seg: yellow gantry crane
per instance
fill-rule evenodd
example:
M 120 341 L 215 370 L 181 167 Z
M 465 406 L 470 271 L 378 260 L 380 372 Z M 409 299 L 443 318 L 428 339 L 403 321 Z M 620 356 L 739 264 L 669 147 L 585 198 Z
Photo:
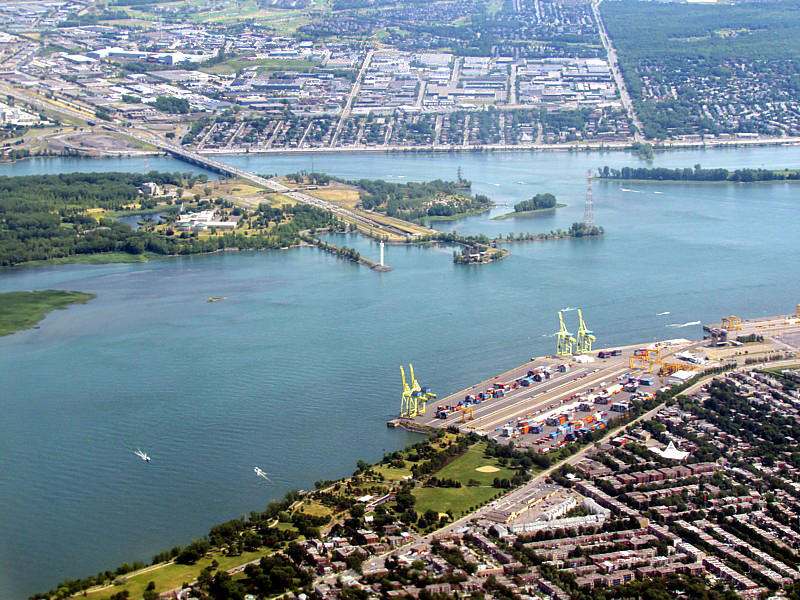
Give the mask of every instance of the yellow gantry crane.
M 582 316 L 582 311 L 578 308 L 579 323 L 579 327 L 577 335 L 577 347 L 576 349 L 578 353 L 586 353 L 591 352 L 593 342 L 597 339 L 595 335 L 593 335 L 593 331 L 589 330 L 586 326 Z
M 430 400 L 436 399 L 437 395 L 433 393 L 427 388 L 422 388 L 415 378 L 413 365 L 409 364 L 409 368 L 411 381 L 411 386 L 407 383 L 404 370 L 402 366 L 400 367 L 403 387 L 400 416 L 410 418 L 425 414 L 427 405 Z
M 469 420 L 474 420 L 474 407 L 470 406 L 466 408 L 463 408 L 461 412 L 461 423 L 465 423 Z
M 741 330 L 742 319 L 736 316 L 731 316 L 722 318 L 722 329 L 730 331 Z
M 412 391 L 406 381 L 404 369 L 400 366 L 403 388 L 402 395 L 400 417 L 409 417 L 416 416 L 416 408 L 415 404 L 412 400 Z
M 576 341 L 575 337 L 567 329 L 564 322 L 563 316 L 561 311 L 558 312 L 560 325 L 560 329 L 557 333 L 557 349 L 556 356 L 569 356 L 573 354 L 573 348 Z

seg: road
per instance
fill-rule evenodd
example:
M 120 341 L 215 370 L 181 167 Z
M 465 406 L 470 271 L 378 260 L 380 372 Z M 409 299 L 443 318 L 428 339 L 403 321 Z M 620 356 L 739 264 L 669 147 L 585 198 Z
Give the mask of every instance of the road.
M 368 50 L 358 74 L 349 94 L 334 133 L 331 139 L 330 146 L 334 147 L 338 141 L 339 136 L 344 123 L 351 113 L 352 106 L 360 90 L 362 81 L 371 61 L 375 50 Z
M 621 73 L 617 53 L 610 38 L 607 33 L 600 11 L 600 4 L 603 0 L 592 0 L 592 8 L 602 43 L 607 53 L 609 64 L 621 98 L 623 105 L 626 110 L 631 121 L 637 130 L 634 136 L 634 142 L 644 142 L 643 128 L 641 124 Z

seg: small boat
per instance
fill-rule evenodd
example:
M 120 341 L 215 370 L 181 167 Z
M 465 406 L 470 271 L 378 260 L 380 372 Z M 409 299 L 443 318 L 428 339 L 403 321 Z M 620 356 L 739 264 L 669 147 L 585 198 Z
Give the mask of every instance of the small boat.
M 146 453 L 141 450 L 141 449 L 138 448 L 133 452 L 144 461 L 145 461 L 149 462 L 151 459 Z

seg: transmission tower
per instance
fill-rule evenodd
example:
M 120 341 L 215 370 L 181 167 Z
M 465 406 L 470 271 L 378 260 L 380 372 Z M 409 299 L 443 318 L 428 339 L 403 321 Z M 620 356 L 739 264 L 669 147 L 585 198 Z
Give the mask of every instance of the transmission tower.
M 587 173 L 587 188 L 584 217 L 584 223 L 587 228 L 595 226 L 593 207 L 592 182 L 592 172 L 590 169 Z

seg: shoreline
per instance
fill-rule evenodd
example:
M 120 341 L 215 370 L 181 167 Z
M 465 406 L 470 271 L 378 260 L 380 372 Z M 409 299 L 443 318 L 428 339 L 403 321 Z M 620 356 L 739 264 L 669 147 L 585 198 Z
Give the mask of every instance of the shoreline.
M 367 155 L 382 154 L 419 154 L 517 153 L 560 152 L 636 152 L 635 142 L 588 142 L 549 144 L 529 144 L 509 145 L 501 144 L 477 146 L 432 146 L 357 147 L 317 148 L 271 148 L 249 149 L 211 150 L 187 148 L 201 155 L 211 157 L 265 155 L 314 155 L 363 154 Z M 695 150 L 754 147 L 789 146 L 800 146 L 800 137 L 750 140 L 665 141 L 652 143 L 655 153 L 680 150 Z M 73 156 L 48 155 L 40 156 L 30 156 L 1 163 L 12 164 L 30 159 L 47 158 L 111 159 L 116 158 L 139 158 L 171 156 L 169 152 L 157 151 L 143 151 L 139 152 L 98 152 Z
M 792 183 L 800 183 L 800 179 L 780 179 L 753 181 L 741 181 L 723 180 L 701 181 L 687 180 L 665 179 L 660 180 L 652 179 L 625 179 L 597 177 L 592 177 L 592 181 L 607 182 L 614 182 L 628 184 L 683 184 L 688 185 L 692 184 L 705 185 L 742 185 Z
M 567 207 L 567 204 L 557 203 L 554 207 L 538 209 L 527 211 L 522 211 L 518 212 L 514 211 L 493 217 L 491 220 L 505 220 L 520 217 L 527 217 L 545 213 L 556 212 L 558 209 Z

